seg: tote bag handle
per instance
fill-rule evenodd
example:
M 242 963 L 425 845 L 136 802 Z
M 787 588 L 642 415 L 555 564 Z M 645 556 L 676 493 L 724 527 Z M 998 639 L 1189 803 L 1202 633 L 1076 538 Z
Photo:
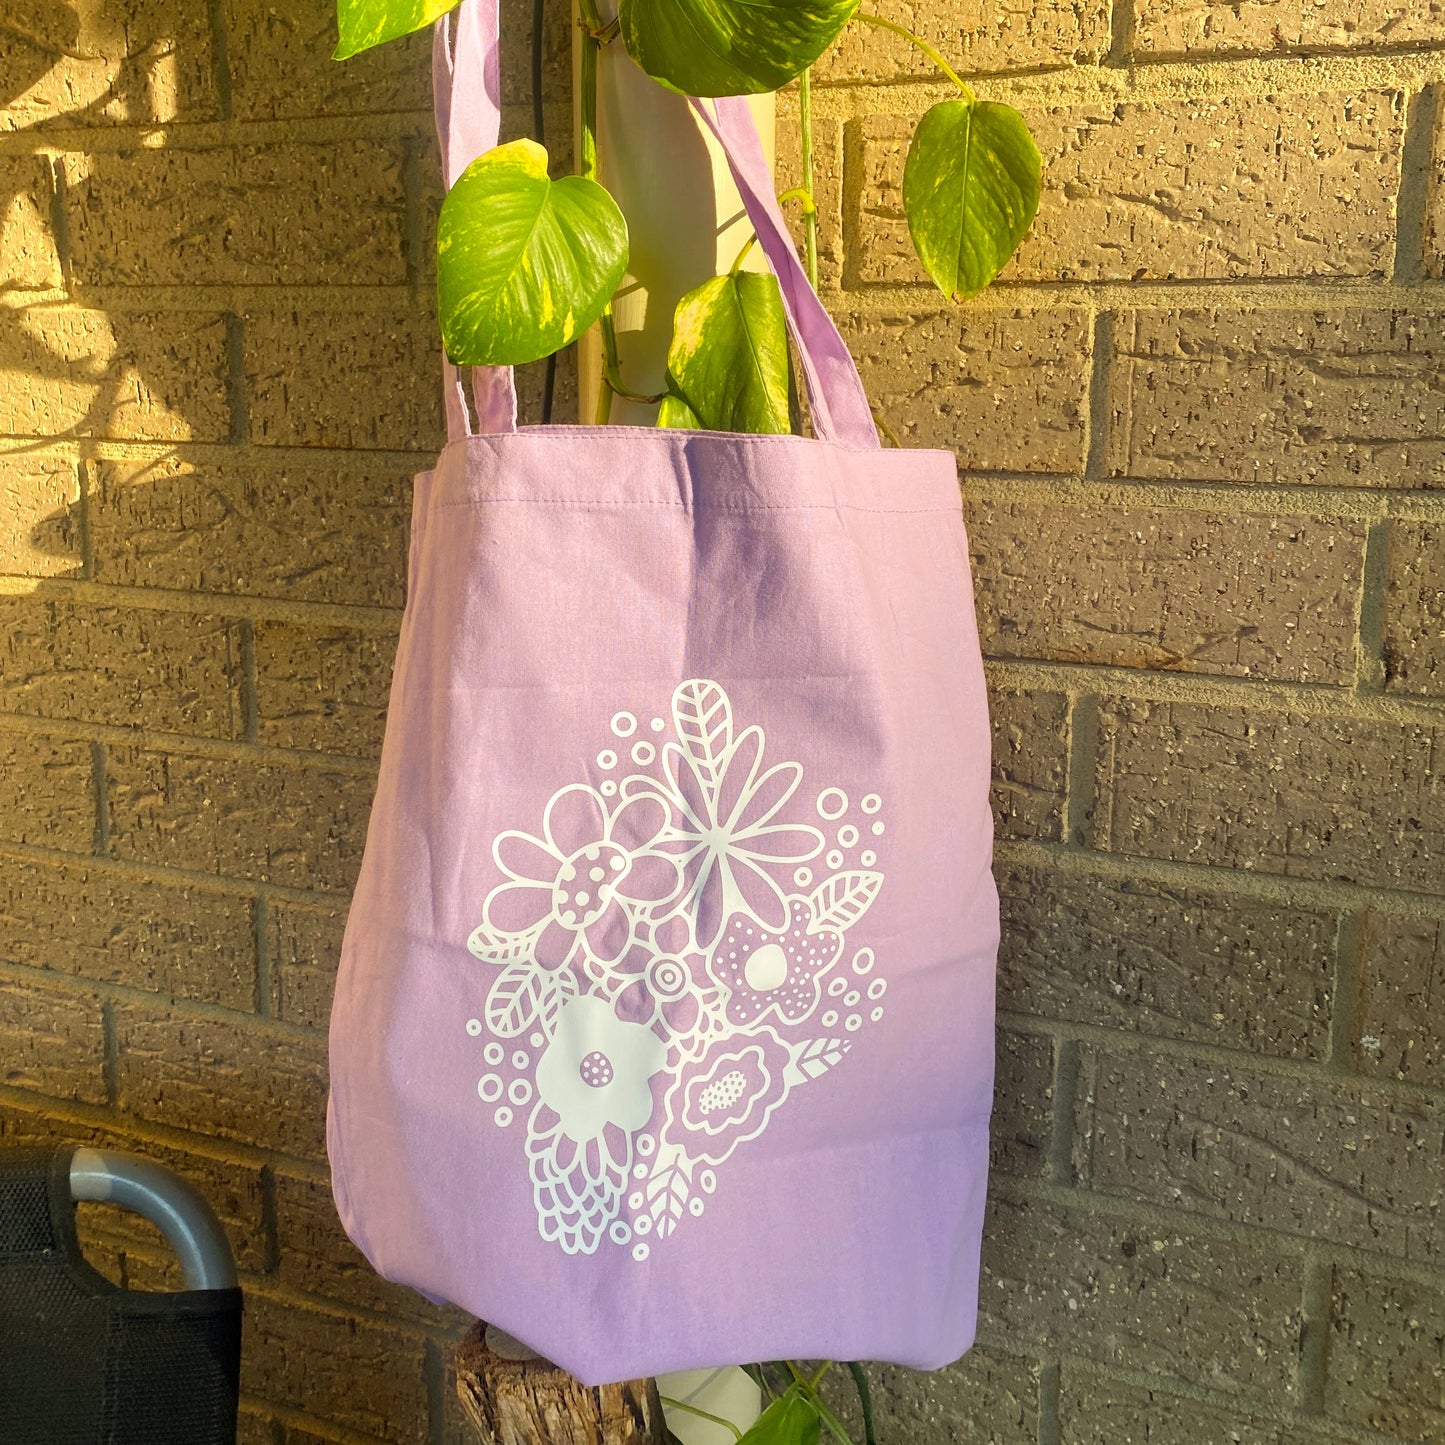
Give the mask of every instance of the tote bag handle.
M 857 368 L 831 317 L 809 283 L 782 216 L 750 108 L 745 97 L 725 97 L 713 102 L 690 97 L 691 106 L 722 148 L 760 246 L 778 282 L 787 321 L 799 353 L 818 439 L 877 449 L 880 443 Z M 434 29 L 433 74 L 436 120 L 446 184 L 449 188 L 472 160 L 497 144 L 500 119 L 499 0 L 464 0 L 454 12 L 438 20 Z M 511 368 L 501 367 L 472 367 L 473 396 L 482 435 L 516 430 L 516 396 Z M 444 360 L 448 436 L 454 441 L 471 433 L 465 396 L 457 369 Z

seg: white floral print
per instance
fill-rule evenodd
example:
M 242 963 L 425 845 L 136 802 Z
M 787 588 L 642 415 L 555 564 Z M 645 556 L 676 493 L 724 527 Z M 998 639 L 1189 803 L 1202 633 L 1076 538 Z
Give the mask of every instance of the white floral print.
M 639 1262 L 688 1219 L 700 1217 L 729 1157 L 768 1128 L 794 1089 L 820 1078 L 844 1059 L 861 1029 L 881 1019 L 886 982 L 869 947 L 847 951 L 847 935 L 871 908 L 884 881 L 875 854 L 884 831 L 879 794 L 869 794 L 855 807 L 839 787 L 824 787 L 805 812 L 802 766 L 790 761 L 766 764 L 762 728 L 735 729 L 731 699 L 717 682 L 693 679 L 674 689 L 668 718 L 652 717 L 648 737 L 628 711 L 611 717 L 612 744 L 597 752 L 600 781 L 562 786 L 543 809 L 540 834 L 512 830 L 497 836 L 491 853 L 503 879 L 485 897 L 468 948 L 488 970 L 481 1016 L 466 1022 L 490 1069 L 475 1086 L 494 1126 L 507 1129 L 526 1109 L 525 1156 L 541 1237 L 573 1255 L 626 1246 Z
M 535 961 L 554 968 L 567 963 L 581 940 L 600 962 L 612 963 L 632 945 L 639 911 L 675 896 L 682 882 L 677 862 L 651 848 L 668 823 L 662 799 L 642 794 L 628 800 L 610 814 L 601 795 L 583 784 L 562 789 L 547 805 L 541 838 L 517 830 L 500 834 L 493 846 L 494 859 L 509 881 L 492 890 L 482 910 L 487 927 L 496 934 L 533 935 Z
M 607 998 L 590 995 L 571 999 L 558 1013 L 554 1034 L 536 1066 L 536 1086 L 540 1101 L 558 1115 L 562 1132 L 581 1145 L 599 1136 L 611 1124 L 630 1134 L 646 1125 L 653 1109 L 650 1079 L 665 1066 L 667 1047 L 649 1028 L 619 1019 Z

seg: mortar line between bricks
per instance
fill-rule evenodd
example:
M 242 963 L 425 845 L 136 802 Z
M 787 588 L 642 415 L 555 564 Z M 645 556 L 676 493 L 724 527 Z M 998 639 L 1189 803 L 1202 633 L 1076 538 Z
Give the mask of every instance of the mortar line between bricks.
M 426 450 L 396 450 L 247 444 L 242 447 L 230 442 L 183 442 L 55 436 L 20 441 L 0 437 L 0 455 L 79 457 L 88 461 L 214 463 L 238 462 L 276 469 L 299 466 L 335 471 L 340 475 L 354 474 L 358 464 L 412 471 L 429 470 L 445 437 L 439 437 L 437 445 Z
M 1065 783 L 1066 787 L 1063 846 L 1076 848 L 1091 848 L 1094 840 L 1092 825 L 1096 802 L 1096 776 L 1098 764 L 1099 698 L 1092 693 L 1070 694 L 1067 729 L 1068 735 L 1068 752 Z
M 1392 1078 L 1376 1078 L 1355 1074 L 1341 1075 L 1328 1060 L 1293 1059 L 1196 1039 L 1169 1038 L 1079 1021 L 1066 1021 L 1001 1007 L 996 1014 L 1000 1026 L 1028 1035 L 1050 1037 L 1061 1046 L 1072 1041 L 1114 1057 L 1152 1057 L 1199 1065 L 1200 1069 L 1255 1074 L 1288 1081 L 1300 1086 L 1418 1106 L 1445 1104 L 1445 1086 L 1413 1083 Z
M 267 899 L 258 893 L 251 899 L 251 918 L 253 934 L 253 949 L 256 967 L 254 1002 L 254 1012 L 258 1017 L 269 1018 L 275 1016 L 272 1006 L 272 993 L 273 983 L 268 932 L 269 912 Z
M 92 854 L 104 857 L 109 851 L 109 820 L 108 775 L 106 752 L 102 742 L 90 741 L 91 782 L 94 819 Z
M 1272 1225 L 1232 1222 L 1178 1205 L 1166 1206 L 1084 1188 L 1064 1188 L 1041 1181 L 1027 1181 L 1011 1176 L 1001 1176 L 990 1186 L 996 1196 L 1010 1201 L 1084 1213 L 1094 1218 L 1113 1219 L 1140 1229 L 1171 1235 L 1188 1235 L 1246 1247 L 1261 1253 L 1270 1247 L 1300 1264 L 1319 1242 Z M 1385 1253 L 1373 1254 L 1360 1248 L 1331 1241 L 1321 1247 L 1335 1262 L 1380 1278 L 1445 1289 L 1445 1267 L 1401 1259 Z
M 1038 1445 L 1061 1445 L 1060 1405 L 1061 1399 L 1061 1365 L 1056 1358 L 1041 1362 L 1038 1383 Z
M 1396 202 L 1396 242 L 1392 268 L 1393 279 L 1409 282 L 1426 279 L 1427 215 L 1440 82 L 1433 82 L 1418 89 L 1408 96 L 1406 125 L 1401 154 L 1400 182 Z
M 91 525 L 91 502 L 90 493 L 92 481 L 89 462 L 82 456 L 75 459 L 77 492 L 76 513 L 81 573 L 80 580 L 90 581 L 94 575 L 94 556 Z
M 428 1431 L 428 1445 L 445 1445 L 445 1386 L 446 1370 L 442 1349 L 435 1339 L 429 1338 L 426 1343 L 424 1357 L 424 1375 L 427 1395 Z
M 399 632 L 402 610 L 366 604 L 340 604 L 277 600 L 243 594 L 212 593 L 95 582 L 86 579 L 64 578 L 35 579 L 0 575 L 0 595 L 63 601 L 95 607 L 111 607 L 317 626 L 340 625 L 352 630 L 391 635 Z
M 1077 1094 L 1081 1065 L 1081 1049 L 1077 1040 L 1071 1037 L 1056 1037 L 1054 1041 L 1055 1060 L 1050 1138 L 1047 1154 L 1047 1170 L 1054 1183 L 1066 1187 L 1074 1185 L 1072 1165 L 1077 1113 Z
M 240 315 L 228 310 L 225 316 L 226 385 L 227 404 L 230 414 L 230 442 L 235 445 L 245 445 L 249 439 L 249 416 L 245 364 L 245 344 L 244 323 Z
M 1311 1250 L 1306 1254 L 1301 1306 L 1302 1310 L 1299 1369 L 1299 1393 L 1302 1413 L 1307 1416 L 1322 1416 L 1324 1410 L 1333 1274 L 1333 1265 Z
M 1337 935 L 1329 1035 L 1329 1058 L 1342 1076 L 1357 1077 L 1354 1058 L 1356 1041 L 1361 1025 L 1361 992 L 1363 985 L 1370 916 L 1366 910 L 1342 914 Z
M 1226 512 L 1232 515 L 1278 516 L 1303 515 L 1327 520 L 1374 522 L 1393 519 L 1445 522 L 1445 493 L 1307 484 L 1278 484 L 1243 482 L 1176 481 L 1165 479 L 1118 477 L 1097 480 L 1066 473 L 1025 474 L 962 469 L 959 477 L 968 502 L 1085 507 L 1151 509 L 1193 512 Z
M 1071 848 L 1060 844 L 1033 840 L 1000 840 L 996 845 L 997 860 L 1070 873 L 1075 877 L 1148 882 L 1171 888 L 1185 888 L 1244 896 L 1259 902 L 1276 902 L 1313 911 L 1333 912 L 1353 908 L 1369 908 L 1388 916 L 1445 921 L 1445 897 L 1371 885 L 1306 879 L 1218 865 L 1201 864 L 1129 854 Z
M 102 1077 L 107 1109 L 116 1109 L 119 1097 L 119 1054 L 113 1002 L 110 998 L 102 998 L 101 1006 L 102 1040 L 103 1044 Z
M 1445 699 L 1436 701 L 1391 695 L 1363 695 L 1340 685 L 1248 678 L 1234 678 L 1204 674 L 1123 668 L 1119 666 L 985 655 L 985 663 L 991 686 L 1017 690 L 1094 693 L 1107 697 L 1221 707 L 1244 707 L 1305 717 L 1433 728 L 1445 726 Z
M 1127 1366 L 1113 1365 L 1088 1357 L 1065 1353 L 1062 1358 L 1071 1374 L 1080 1374 L 1109 1385 L 1119 1385 L 1206 1405 L 1245 1416 L 1262 1423 L 1279 1424 L 1308 1431 L 1310 1440 L 1326 1445 L 1381 1445 L 1390 1438 L 1340 1421 L 1326 1422 L 1274 1404 L 1264 1397 L 1232 1394 L 1198 1385 L 1175 1376 L 1165 1376 Z
M 0 840 L 0 856 L 40 866 L 77 868 L 143 882 L 190 888 L 229 897 L 251 898 L 259 894 L 282 901 L 318 908 L 346 906 L 350 896 L 348 891 L 296 887 L 128 859 L 74 852 L 8 840 Z
M 1084 478 L 1095 481 L 1107 478 L 1107 460 L 1110 442 L 1110 420 L 1111 400 L 1109 388 L 1115 353 L 1115 313 L 1104 308 L 1093 315 L 1087 406 L 1085 413 L 1085 434 L 1080 443 L 1085 457 Z
M 49 992 L 77 997 L 100 997 L 102 1001 L 141 1005 L 178 1018 L 237 1026 L 262 1037 L 302 1044 L 325 1051 L 326 1029 L 259 1015 L 251 1010 L 231 1008 L 202 999 L 79 974 L 0 960 L 0 979 Z
M 249 745 L 258 745 L 259 729 L 259 705 L 254 622 L 248 617 L 239 621 L 240 645 L 240 705 L 241 717 L 240 740 Z
M 73 153 L 91 155 L 135 154 L 140 151 L 226 149 L 254 146 L 338 144 L 353 140 L 392 141 L 412 137 L 435 138 L 434 119 L 427 110 L 372 111 L 282 119 L 175 121 L 81 127 L 59 125 L 27 130 L 0 132 L 0 155 Z
M 67 180 L 62 156 L 48 155 L 47 159 L 49 163 L 51 182 L 50 227 L 60 266 L 62 286 L 62 294 L 69 294 L 73 286 L 72 252 L 68 210 L 66 203 Z
M 94 1105 L 0 1083 L 0 1104 L 56 1122 L 129 1138 L 138 1143 L 181 1152 L 216 1163 L 237 1163 L 256 1168 L 271 1162 L 291 1174 L 317 1184 L 329 1181 L 328 1167 L 315 1161 L 207 1133 L 193 1132 L 104 1105 Z
M 259 1171 L 263 1265 L 262 1274 L 274 1278 L 280 1266 L 281 1255 L 278 1201 L 274 1165 L 268 1161 L 262 1164 Z
M 232 79 L 229 58 L 229 36 L 224 11 L 223 0 L 207 0 L 207 7 L 211 47 L 211 63 L 212 81 L 216 91 L 218 107 L 223 124 L 233 121 L 232 91 Z
M 417 1317 L 397 1313 L 387 1308 L 375 1308 L 282 1284 L 274 1277 L 263 1275 L 253 1270 L 240 1270 L 241 1279 L 248 1291 L 278 1303 L 296 1305 L 343 1320 L 351 1320 L 370 1325 L 384 1325 L 406 1335 L 414 1341 L 436 1340 L 444 1344 L 460 1339 L 460 1332 L 454 1327 L 431 1324 Z
M 378 772 L 376 759 L 217 738 L 206 738 L 145 728 L 0 712 L 0 733 L 15 733 L 52 739 L 81 741 L 232 762 L 282 767 L 302 772 L 343 774 L 349 776 L 372 777 Z
M 1408 283 L 1365 277 L 1282 276 L 1271 278 L 1239 277 L 1158 279 L 1130 283 L 1123 280 L 1001 280 L 968 301 L 971 313 L 1095 308 L 1120 315 L 1137 312 L 1218 310 L 1238 312 L 1359 309 L 1382 312 L 1445 306 L 1445 278 L 1426 278 Z M 366 285 L 333 282 L 306 286 L 238 283 L 207 283 L 184 285 L 145 285 L 0 292 L 0 313 L 36 309 L 125 313 L 295 311 L 322 316 L 390 315 L 416 308 L 416 288 L 405 283 Z M 924 316 L 952 314 L 936 293 L 919 284 L 861 283 L 854 288 L 824 288 L 822 298 L 835 317 L 868 320 L 904 312 Z
M 1367 532 L 1361 576 L 1356 645 L 1356 687 L 1362 693 L 1382 693 L 1388 685 L 1387 636 L 1386 614 L 1389 583 L 1389 563 L 1393 529 L 1389 519 L 1373 523 Z
M 1018 472 L 964 467 L 959 475 L 969 499 L 1125 505 L 1270 514 L 1305 514 L 1373 521 L 1388 518 L 1445 522 L 1445 492 L 1381 486 L 1113 476 L 1094 480 L 1072 472 Z M 53 457 L 89 466 L 96 462 L 179 462 L 195 465 L 239 465 L 275 471 L 298 467 L 346 475 L 361 467 L 412 472 L 428 469 L 435 460 L 436 451 L 385 451 L 224 443 L 167 443 L 49 438 L 33 444 L 0 441 L 0 455 Z M 101 584 L 182 597 L 214 596 L 248 604 L 254 613 L 257 604 L 333 609 L 343 615 L 365 609 L 399 619 L 400 609 L 375 604 L 297 603 L 260 594 L 168 589 L 126 584 Z M 12 588 L 34 587 L 37 579 L 16 575 Z
M 1123 279 L 1037 280 L 1002 279 L 968 300 L 969 313 L 1095 308 L 1123 315 L 1136 312 L 1221 310 L 1227 312 L 1346 310 L 1390 311 L 1424 307 L 1437 308 L 1445 301 L 1445 278 L 1429 278 L 1406 284 L 1382 278 L 1298 276 L 1284 275 L 1270 278 L 1244 277 L 1149 279 L 1132 282 Z M 869 319 L 892 316 L 901 311 L 922 316 L 952 314 L 936 293 L 920 283 L 862 283 L 852 288 L 825 288 L 821 297 L 835 315 Z
M 1117 68 L 1128 67 L 1136 62 L 1133 53 L 1135 33 L 1135 8 L 1133 0 L 1111 0 L 1109 7 L 1109 45 L 1103 64 Z
M 287 1428 L 293 1426 L 334 1445 L 389 1445 L 379 1437 L 346 1429 L 333 1423 L 251 1393 L 243 1389 L 239 1395 L 240 1409 L 269 1417 L 278 1430 L 277 1445 L 283 1445 Z
M 1104 61 L 1069 66 L 982 72 L 959 71 L 964 78 L 975 78 L 987 92 L 980 98 L 1026 108 L 1032 104 L 1058 106 L 1233 98 L 1285 97 L 1418 88 L 1445 74 L 1445 47 L 1435 44 L 1384 53 L 1362 51 L 1308 54 L 1292 53 L 1203 59 L 1134 53 L 1126 67 Z M 814 82 L 814 119 L 850 119 L 889 114 L 919 114 L 936 101 L 956 98 L 957 90 L 933 71 L 880 82 L 865 78 L 819 79 Z

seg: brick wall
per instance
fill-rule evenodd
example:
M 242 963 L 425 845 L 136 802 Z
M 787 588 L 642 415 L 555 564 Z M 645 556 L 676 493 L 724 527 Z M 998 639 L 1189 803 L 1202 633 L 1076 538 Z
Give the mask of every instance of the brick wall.
M 1005 897 L 997 1167 L 979 1350 L 942 1376 L 876 1370 L 885 1445 L 1420 1441 L 1445 1438 L 1445 791 L 1437 762 L 1445 729 L 1445 12 L 1435 0 L 1215 5 L 1185 0 L 1038 0 L 1024 7 L 890 6 L 1029 115 L 1048 166 L 1041 219 L 1003 283 L 959 311 L 941 308 L 912 261 L 898 202 L 908 121 L 939 95 L 925 68 L 874 30 L 851 38 L 820 71 L 817 120 L 826 290 L 886 417 L 907 442 L 956 447 L 963 463 L 996 716 L 1000 879 Z M 332 67 L 326 0 L 96 0 L 81 7 L 27 0 L 0 40 L 0 1142 L 96 1138 L 145 1150 L 197 1177 L 227 1220 L 250 1294 L 243 1439 L 250 1445 L 453 1439 L 446 1360 L 459 1320 L 377 1280 L 340 1235 L 328 1200 L 321 1129 L 326 1009 L 346 900 L 360 854 L 402 596 L 408 477 L 433 454 L 440 430 L 427 249 L 437 198 L 422 41 Z M 95 1256 L 116 1276 L 144 1286 L 168 1277 L 155 1235 L 97 1210 L 86 1218 Z M 564 15 L 554 4 L 548 96 L 554 136 L 566 128 Z M 520 101 L 526 59 L 509 55 L 509 92 Z

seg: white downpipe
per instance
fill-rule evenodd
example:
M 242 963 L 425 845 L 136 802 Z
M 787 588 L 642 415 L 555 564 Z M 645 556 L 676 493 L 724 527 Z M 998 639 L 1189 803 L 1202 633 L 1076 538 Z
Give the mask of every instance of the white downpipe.
M 630 265 L 613 306 L 624 383 L 641 393 L 662 392 L 674 307 L 684 293 L 730 266 L 752 232 L 719 146 L 702 128 L 683 98 L 654 83 L 634 65 L 619 42 L 602 47 L 598 65 L 598 125 L 599 175 L 619 203 L 629 226 Z M 660 1376 L 661 1394 L 722 1417 L 745 1431 L 761 1414 L 761 1397 L 755 1381 L 736 1365 Z M 595 327 L 579 343 L 579 420 L 588 424 L 595 418 L 602 360 L 600 336 Z M 668 1411 L 668 1425 L 685 1445 L 733 1445 L 733 1433 L 688 1411 Z M 775 102 L 769 94 L 756 97 L 751 102 L 768 161 L 775 156 Z M 613 423 L 651 425 L 657 409 L 614 397 L 611 414 Z M 752 270 L 766 266 L 759 248 L 754 248 L 744 264 Z M 574 98 L 581 46 L 574 40 Z M 580 118 L 574 109 L 574 142 L 580 147 Z M 602 15 L 608 19 L 615 9 L 603 4 Z
M 675 305 L 684 293 L 729 267 L 752 232 L 718 145 L 703 130 L 683 98 L 659 86 L 638 70 L 619 41 L 602 47 L 598 67 L 599 176 L 618 201 L 629 225 L 630 265 L 613 306 L 624 383 L 634 390 L 651 394 L 664 390 L 666 357 Z M 601 338 L 595 327 L 579 343 L 579 420 L 589 424 L 595 417 L 601 373 Z M 775 103 L 770 93 L 751 100 L 767 159 L 774 158 Z M 656 409 L 614 398 L 610 419 L 615 423 L 651 425 Z M 747 269 L 762 269 L 766 263 L 756 247 L 744 262 Z M 579 68 L 580 44 L 574 43 L 574 79 Z M 575 117 L 574 138 L 580 137 L 580 117 Z M 605 19 L 614 11 L 605 4 L 600 7 Z

